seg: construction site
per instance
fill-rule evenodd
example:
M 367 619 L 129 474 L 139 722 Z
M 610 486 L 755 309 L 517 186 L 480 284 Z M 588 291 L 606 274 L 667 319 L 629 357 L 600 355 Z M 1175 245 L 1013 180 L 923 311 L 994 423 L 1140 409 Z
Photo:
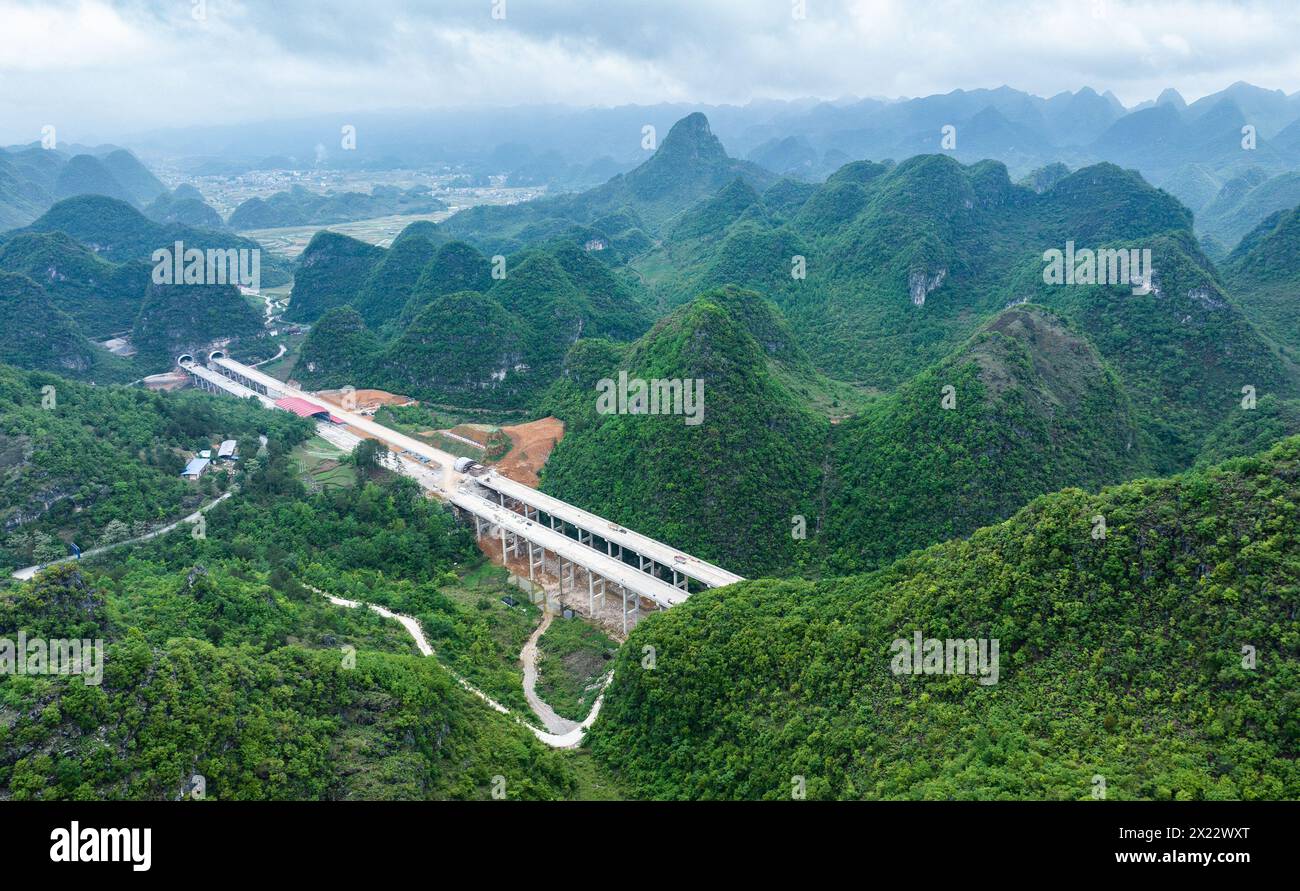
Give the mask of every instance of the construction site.
M 479 547 L 488 558 L 509 570 L 513 582 L 550 611 L 568 611 L 586 617 L 621 640 L 649 612 L 674 607 L 696 591 L 742 581 L 740 576 L 537 490 L 538 474 L 563 434 L 563 425 L 554 417 L 498 429 L 487 425 L 457 425 L 442 431 L 484 453 L 491 438 L 504 433 L 512 445 L 498 466 L 490 466 L 473 455 L 456 454 L 436 448 L 422 438 L 376 422 L 372 416 L 387 405 L 411 406 L 414 401 L 381 391 L 352 389 L 311 394 L 215 351 L 202 364 L 187 354 L 178 358 L 178 368 L 197 387 L 213 393 L 259 399 L 264 405 L 314 420 L 319 438 L 348 453 L 363 439 L 379 440 L 387 447 L 386 467 L 413 479 L 432 496 L 444 501 L 475 531 Z

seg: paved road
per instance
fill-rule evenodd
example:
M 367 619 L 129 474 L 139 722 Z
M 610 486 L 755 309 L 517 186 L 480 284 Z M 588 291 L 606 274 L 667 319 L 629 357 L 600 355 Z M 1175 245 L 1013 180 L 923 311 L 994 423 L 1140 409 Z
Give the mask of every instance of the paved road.
M 720 567 L 699 559 L 669 545 L 613 523 L 606 519 L 506 477 L 492 469 L 476 479 L 481 485 L 536 508 L 566 522 L 651 559 L 670 570 L 682 573 L 711 587 L 719 587 L 745 579 Z
M 129 545 L 152 539 L 170 532 L 183 524 L 195 522 L 202 515 L 232 495 L 234 491 L 225 493 L 207 505 L 180 520 L 138 537 L 83 551 L 81 556 L 83 560 Z M 50 566 L 71 562 L 78 558 L 66 557 L 49 563 L 22 568 L 13 573 L 13 577 L 22 580 L 29 580 L 40 570 Z
M 489 470 L 477 482 L 627 547 L 668 567 L 714 587 L 742 581 L 742 577 L 555 498 L 518 483 Z M 453 469 L 456 457 L 325 399 L 294 388 L 256 369 L 224 357 L 214 360 L 217 364 L 275 391 L 322 405 L 353 429 L 383 442 L 397 452 L 405 451 L 425 460 L 403 462 L 414 467 L 422 466 L 440 472 L 436 490 L 453 502 L 464 477 Z M 672 594 L 642 580 L 627 587 L 640 591 L 666 607 L 686 599 L 687 593 L 679 590 Z M 673 586 L 645 573 L 635 570 L 640 575 L 671 590 Z M 613 566 L 613 559 L 595 562 L 597 566 Z M 576 561 L 585 564 L 592 563 L 592 557 Z M 581 545 L 589 550 L 607 556 L 593 548 Z

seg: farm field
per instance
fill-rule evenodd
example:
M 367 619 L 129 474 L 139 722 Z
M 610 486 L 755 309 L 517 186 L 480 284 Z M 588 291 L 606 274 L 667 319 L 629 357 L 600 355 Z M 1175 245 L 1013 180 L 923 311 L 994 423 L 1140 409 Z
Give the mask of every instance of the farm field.
M 343 451 L 319 436 L 315 436 L 293 449 L 291 457 L 298 469 L 298 476 L 309 489 L 314 492 L 324 490 L 351 487 L 356 483 L 356 470 L 350 465 L 341 463 L 345 456 Z

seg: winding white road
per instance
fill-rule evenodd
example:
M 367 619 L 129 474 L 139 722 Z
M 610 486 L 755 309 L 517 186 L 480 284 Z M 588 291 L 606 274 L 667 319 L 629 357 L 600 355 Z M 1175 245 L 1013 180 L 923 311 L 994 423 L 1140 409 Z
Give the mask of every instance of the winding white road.
M 535 691 L 538 678 L 538 642 L 540 638 L 550 626 L 553 616 L 552 612 L 544 611 L 542 621 L 525 644 L 520 655 L 523 671 L 523 688 L 526 700 L 533 711 L 551 733 L 562 735 L 571 731 L 578 726 L 578 722 L 564 718 L 556 713 Z
M 534 711 L 548 729 L 544 730 L 513 713 L 444 664 L 440 663 L 463 688 L 477 696 L 495 710 L 511 717 L 532 732 L 543 744 L 560 749 L 575 748 L 581 744 L 587 730 L 596 720 L 603 701 L 604 689 L 612 679 L 612 671 L 605 679 L 601 692 L 585 720 L 579 724 L 560 717 L 536 695 L 533 689 L 536 681 L 536 640 L 549 624 L 551 616 L 547 613 L 538 629 L 530 638 L 521 655 L 525 670 L 525 695 Z M 371 603 L 366 605 L 380 616 L 399 621 L 414 640 L 419 651 L 426 657 L 434 657 L 434 652 L 424 635 L 418 621 L 412 617 L 394 612 L 380 605 Z M 361 607 L 363 603 L 330 595 L 311 586 L 307 586 L 336 605 L 351 608 Z M 531 686 L 529 681 L 530 671 L 532 679 Z

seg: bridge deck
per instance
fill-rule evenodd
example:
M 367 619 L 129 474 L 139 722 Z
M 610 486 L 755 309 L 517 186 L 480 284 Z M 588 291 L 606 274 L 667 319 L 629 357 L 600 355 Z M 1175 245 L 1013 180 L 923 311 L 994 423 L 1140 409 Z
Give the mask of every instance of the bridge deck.
M 582 567 L 666 608 L 685 602 L 689 595 L 684 591 L 632 567 L 617 558 L 608 556 L 540 523 L 530 520 L 523 515 L 462 489 L 446 492 L 445 497 L 451 503 L 476 515 L 490 523 Z M 581 586 L 575 586 L 574 593 L 581 593 Z
M 201 365 L 195 364 L 183 366 L 184 371 L 201 379 L 239 398 L 255 397 L 263 404 L 269 407 L 274 407 L 274 400 L 247 388 L 225 376 Z
M 744 580 L 740 576 L 642 534 L 611 523 L 606 519 L 512 480 L 493 471 L 489 472 L 475 479 L 482 485 L 623 547 L 712 587 L 718 587 Z M 686 558 L 684 563 L 675 561 L 678 556 Z
M 283 396 L 296 397 L 318 404 L 343 421 L 346 425 L 384 442 L 399 451 L 404 450 L 428 459 L 444 467 L 450 474 L 456 458 L 451 454 L 435 448 L 354 412 L 342 408 L 330 401 L 319 398 L 277 380 L 258 370 L 226 358 L 214 360 L 219 365 L 259 383 Z
M 742 581 L 742 577 L 577 507 L 490 471 L 473 479 L 478 483 L 540 510 L 583 530 L 611 541 L 708 586 L 715 587 Z M 212 361 L 218 365 L 266 387 L 272 395 L 294 396 L 320 404 L 350 427 L 386 443 L 392 448 L 424 458 L 427 462 L 407 462 L 413 470 L 423 463 L 434 472 L 418 475 L 428 478 L 420 480 L 450 502 L 466 477 L 453 471 L 456 457 L 360 415 L 290 386 L 250 366 L 223 357 Z M 562 551 L 557 540 L 549 549 L 583 565 L 591 564 L 596 572 L 633 590 L 655 591 L 658 595 L 644 594 L 657 602 L 670 599 L 678 603 L 687 596 L 684 592 L 597 549 L 547 528 L 546 532 L 570 543 Z M 597 557 L 569 557 L 569 547 L 580 549 Z M 246 391 L 248 395 L 258 395 L 214 372 L 208 371 L 215 377 Z M 500 506 L 486 499 L 471 496 L 499 510 Z M 596 558 L 605 566 L 608 571 L 594 568 Z M 675 561 L 681 555 L 685 562 Z
M 222 358 L 210 360 L 216 364 L 227 368 L 267 388 L 268 392 L 273 394 L 278 393 L 284 395 L 295 395 L 310 399 L 309 395 L 295 389 L 256 368 L 235 361 L 223 356 Z

